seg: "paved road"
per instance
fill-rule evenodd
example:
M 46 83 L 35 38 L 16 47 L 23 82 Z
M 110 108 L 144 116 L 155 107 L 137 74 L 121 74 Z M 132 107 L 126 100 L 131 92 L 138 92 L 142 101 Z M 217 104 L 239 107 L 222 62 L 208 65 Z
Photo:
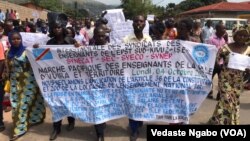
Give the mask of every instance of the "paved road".
M 62 131 L 56 141 L 95 141 L 95 134 L 94 127 L 90 124 L 83 123 L 79 121 L 76 121 L 76 126 L 74 130 L 70 132 L 66 131 L 67 120 L 65 119 L 63 122 Z M 128 125 L 128 121 L 126 117 L 121 119 L 109 121 L 105 133 L 106 141 L 129 141 Z M 52 130 L 51 112 L 47 108 L 47 112 L 45 122 L 42 124 L 31 128 L 27 134 L 19 139 L 17 141 L 49 141 L 49 135 Z M 198 110 L 191 118 L 190 124 L 202 124 L 206 123 L 211 116 L 217 102 L 218 101 L 214 100 L 206 99 L 202 104 L 202 105 Z M 241 114 L 240 118 L 241 124 L 250 124 L 250 91 L 244 91 L 241 97 L 241 109 L 240 114 Z M 0 141 L 8 141 L 10 132 L 12 126 L 11 117 L 11 112 L 7 113 L 4 113 L 4 121 L 6 126 L 6 130 L 0 134 Z M 145 123 L 141 130 L 141 132 L 138 141 L 146 141 L 146 124 L 167 124 L 165 123 Z M 217 91 L 217 78 L 214 81 L 215 86 L 214 87 L 214 98 Z

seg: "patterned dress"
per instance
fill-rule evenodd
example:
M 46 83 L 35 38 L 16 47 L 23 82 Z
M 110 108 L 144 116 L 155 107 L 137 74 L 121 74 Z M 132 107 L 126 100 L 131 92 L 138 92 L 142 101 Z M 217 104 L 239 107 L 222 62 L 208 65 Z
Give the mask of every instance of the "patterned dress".
M 15 57 L 12 59 L 7 60 L 9 65 L 8 65 L 10 76 L 11 89 L 10 87 L 11 96 L 10 96 L 12 107 L 12 117 L 14 126 L 13 135 L 14 136 L 22 135 L 22 134 L 26 133 L 29 128 L 32 124 L 42 123 L 45 117 L 45 109 L 43 97 L 41 95 L 37 84 L 31 67 L 25 52 L 25 50 L 20 57 Z
M 229 57 L 230 52 L 232 52 L 228 46 L 227 45 L 222 48 L 222 53 L 226 56 L 222 58 L 224 59 L 224 61 L 220 75 L 219 83 L 220 93 L 221 93 L 219 102 L 217 104 L 214 112 L 212 117 L 209 120 L 208 124 L 219 125 L 238 125 L 239 123 L 240 98 L 240 95 L 243 89 L 244 84 L 243 83 L 244 78 L 243 76 L 244 72 L 239 70 L 231 69 L 227 68 Z M 250 48 L 249 46 L 243 54 L 244 55 L 250 55 Z M 220 57 L 217 59 L 220 60 Z

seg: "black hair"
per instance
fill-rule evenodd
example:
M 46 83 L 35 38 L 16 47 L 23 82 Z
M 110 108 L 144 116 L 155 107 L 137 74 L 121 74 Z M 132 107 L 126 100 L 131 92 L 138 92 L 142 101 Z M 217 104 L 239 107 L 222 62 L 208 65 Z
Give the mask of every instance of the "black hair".
M 67 31 L 66 28 L 59 24 L 55 23 L 54 25 L 49 28 L 49 37 L 53 38 L 54 36 L 55 38 L 55 35 L 53 31 L 54 28 L 58 27 L 58 26 L 62 28 L 63 37 L 67 37 L 66 36 Z
M 4 23 L 0 22 L 0 27 L 4 28 Z
M 50 28 L 57 23 L 58 24 L 59 24 L 64 27 L 66 27 L 68 19 L 67 15 L 63 13 L 60 13 L 50 12 L 47 14 L 48 22 Z
M 193 20 L 191 18 L 188 18 L 180 20 L 178 24 L 179 24 L 183 23 L 181 24 L 185 25 L 185 26 L 189 32 L 190 30 L 191 32 L 193 25 Z
M 36 31 L 36 25 L 34 23 L 30 22 L 26 25 L 30 28 L 30 32 L 35 33 Z
M 17 20 L 13 20 L 13 26 L 19 26 L 19 21 Z
M 97 32 L 101 30 L 105 31 L 105 29 L 103 27 L 99 26 L 95 28 L 94 31 L 94 37 L 96 33 L 97 35 Z
M 223 24 L 223 22 L 220 22 L 216 24 L 215 29 L 218 30 Z
M 212 23 L 212 21 L 211 20 L 207 20 L 206 23 L 210 23 L 208 22 Z
M 60 27 L 62 28 L 64 38 L 66 35 L 66 27 L 68 19 L 67 15 L 63 13 L 49 12 L 47 15 L 48 20 L 49 32 L 49 37 L 54 37 L 55 35 L 54 36 L 53 30 L 54 28 L 59 26 Z
M 170 18 L 165 21 L 165 26 L 168 28 L 173 28 L 175 23 L 174 20 L 175 19 Z
M 177 29 L 178 34 L 176 38 L 176 39 L 185 40 L 190 40 L 188 39 L 189 37 L 187 36 L 190 36 L 192 32 L 193 24 L 193 20 L 190 18 L 186 18 L 184 19 L 183 19 L 178 22 Z
M 72 38 L 76 37 L 75 36 L 75 31 L 73 27 L 67 27 L 66 29 L 67 29 L 71 30 L 73 37 Z M 66 34 L 68 34 L 67 31 L 68 30 L 66 30 Z
M 12 19 L 9 19 L 5 20 L 5 23 L 8 23 L 6 22 L 13 24 L 13 20 Z
M 109 22 L 108 21 L 106 18 L 103 17 L 99 18 L 96 22 L 96 27 L 97 27 L 102 24 L 106 24 L 105 25 Z
M 137 17 L 142 16 L 144 20 L 145 22 L 146 20 L 146 19 L 144 15 L 137 15 L 133 18 L 133 22 Z

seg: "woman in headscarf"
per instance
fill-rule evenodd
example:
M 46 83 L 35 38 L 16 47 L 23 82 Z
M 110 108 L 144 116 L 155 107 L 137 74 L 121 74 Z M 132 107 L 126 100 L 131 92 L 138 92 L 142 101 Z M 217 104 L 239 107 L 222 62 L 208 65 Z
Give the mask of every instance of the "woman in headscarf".
M 26 133 L 30 126 L 37 124 L 42 123 L 45 117 L 45 109 L 43 97 L 41 95 L 32 70 L 30 63 L 26 55 L 25 48 L 22 43 L 22 39 L 20 33 L 16 32 L 11 32 L 8 37 L 9 38 L 10 48 L 7 54 L 8 67 L 9 73 L 8 71 L 11 86 L 10 89 L 11 96 L 10 96 L 12 108 L 12 116 L 14 127 L 12 131 L 12 138 L 9 140 L 15 140 Z
M 223 59 L 223 63 L 219 79 L 220 95 L 220 97 L 213 114 L 208 123 L 210 124 L 219 125 L 238 125 L 239 123 L 240 100 L 240 95 L 243 89 L 244 83 L 243 84 L 244 76 L 244 71 L 228 68 L 229 56 L 230 53 L 236 53 L 248 56 L 250 56 L 250 48 L 246 43 L 249 38 L 249 33 L 246 29 L 242 28 L 241 28 L 235 32 L 233 36 L 235 42 L 226 45 L 219 51 L 217 60 L 219 60 Z M 248 71 L 250 70 L 245 70 Z

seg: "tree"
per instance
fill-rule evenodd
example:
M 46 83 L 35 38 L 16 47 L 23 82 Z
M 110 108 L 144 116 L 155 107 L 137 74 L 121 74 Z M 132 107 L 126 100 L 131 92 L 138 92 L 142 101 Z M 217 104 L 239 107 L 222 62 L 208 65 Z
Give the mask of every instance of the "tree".
M 182 2 L 178 5 L 178 7 L 181 11 L 185 11 L 197 8 L 205 5 L 203 4 L 205 3 L 201 2 L 205 0 L 187 0 Z
M 35 6 L 39 6 L 39 4 L 40 0 L 30 0 L 32 4 L 33 3 Z
M 158 6 L 154 5 L 152 10 L 151 10 L 149 14 L 152 14 L 156 16 L 161 19 L 165 17 L 165 8 L 162 6 Z
M 174 3 L 169 3 L 166 7 L 166 17 L 174 17 L 176 14 L 176 10 L 175 12 L 176 6 L 176 4 Z
M 37 0 L 39 1 L 39 5 L 45 8 L 46 9 L 50 10 L 51 11 L 60 12 L 61 10 L 61 0 Z
M 131 19 L 135 16 L 139 14 L 144 15 L 146 15 L 152 12 L 153 10 L 153 5 L 151 1 L 152 0 L 121 0 L 122 4 L 121 6 L 124 10 L 125 17 Z

